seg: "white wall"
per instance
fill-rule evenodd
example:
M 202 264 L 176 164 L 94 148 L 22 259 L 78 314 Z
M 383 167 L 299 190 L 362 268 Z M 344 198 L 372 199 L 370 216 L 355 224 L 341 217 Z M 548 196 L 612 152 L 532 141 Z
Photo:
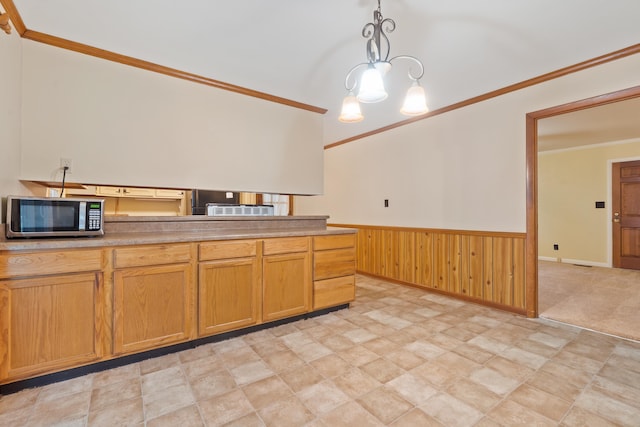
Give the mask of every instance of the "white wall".
M 20 138 L 21 104 L 20 89 L 21 83 L 21 62 L 22 56 L 21 39 L 13 30 L 9 36 L 0 31 L 0 161 L 0 199 L 2 200 L 0 217 L 3 223 L 6 210 L 6 195 L 21 195 L 30 193 L 18 180 L 20 169 Z
M 526 134 L 526 113 L 634 86 L 640 85 L 640 55 L 635 55 L 433 117 L 399 128 L 325 150 L 325 195 L 316 197 L 297 197 L 295 204 L 296 214 L 329 214 L 331 223 L 383 225 L 471 230 L 526 232 Z M 389 199 L 390 207 L 384 208 L 384 199 Z
M 60 157 L 73 159 L 69 181 L 97 184 L 213 189 L 280 193 L 321 194 L 323 189 L 322 115 L 142 70 L 30 41 L 23 40 L 22 98 L 22 136 L 21 179 L 61 180 Z

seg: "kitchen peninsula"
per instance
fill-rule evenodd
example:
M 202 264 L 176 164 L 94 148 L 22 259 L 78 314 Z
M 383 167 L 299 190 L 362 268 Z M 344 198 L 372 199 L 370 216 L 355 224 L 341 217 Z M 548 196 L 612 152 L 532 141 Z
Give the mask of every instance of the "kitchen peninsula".
M 0 236 L 0 384 L 5 385 L 83 366 L 96 367 L 109 361 L 115 362 L 150 356 L 218 339 L 236 333 L 345 307 L 355 298 L 355 230 L 327 227 L 325 216 L 217 217 L 194 216 L 172 217 L 148 217 L 106 216 L 104 237 L 7 240 Z

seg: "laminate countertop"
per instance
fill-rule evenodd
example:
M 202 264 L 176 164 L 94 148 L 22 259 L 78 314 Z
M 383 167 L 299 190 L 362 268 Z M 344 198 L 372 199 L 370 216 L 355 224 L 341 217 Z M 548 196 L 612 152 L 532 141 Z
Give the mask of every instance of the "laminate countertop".
M 4 224 L 0 224 L 0 251 L 22 251 L 56 249 L 92 248 L 120 246 L 224 240 L 245 239 L 260 239 L 305 236 L 317 236 L 356 233 L 355 229 L 332 227 L 326 225 L 327 216 L 269 217 L 238 217 L 216 218 L 197 216 L 186 216 L 184 217 L 121 217 L 105 218 L 105 235 L 97 237 L 33 238 L 6 239 L 4 229 Z

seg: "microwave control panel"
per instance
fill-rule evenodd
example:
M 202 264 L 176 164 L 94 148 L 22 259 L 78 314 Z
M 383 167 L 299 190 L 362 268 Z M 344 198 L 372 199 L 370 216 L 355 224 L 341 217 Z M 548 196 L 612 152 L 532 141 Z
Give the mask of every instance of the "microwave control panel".
M 89 219 L 88 228 L 90 230 L 100 230 L 102 227 L 102 203 L 89 203 L 87 210 Z
M 86 209 L 87 215 L 87 230 L 91 231 L 96 230 L 101 230 L 102 226 L 102 204 L 97 202 L 89 202 Z

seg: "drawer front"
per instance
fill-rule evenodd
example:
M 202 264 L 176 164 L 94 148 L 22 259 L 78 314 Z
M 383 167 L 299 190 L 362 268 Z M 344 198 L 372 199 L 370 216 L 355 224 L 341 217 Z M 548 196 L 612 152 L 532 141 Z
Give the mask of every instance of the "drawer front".
M 345 277 L 341 277 L 317 281 L 314 282 L 313 301 L 313 308 L 314 310 L 347 303 L 355 300 L 355 276 L 347 276 Z
M 317 236 L 313 238 L 315 251 L 355 247 L 356 238 L 356 234 L 342 234 L 344 235 Z
M 160 189 L 156 189 L 155 192 L 155 197 L 160 198 L 166 198 L 179 199 L 185 196 L 185 190 L 180 190 Z
M 165 245 L 143 246 L 114 249 L 114 268 L 120 268 L 181 263 L 190 262 L 191 257 L 189 244 L 173 244 L 169 245 Z
M 287 253 L 304 252 L 308 250 L 309 246 L 309 239 L 306 237 L 293 237 L 287 238 L 268 239 L 264 240 L 264 255 L 282 254 Z
M 251 257 L 255 257 L 257 253 L 257 242 L 254 240 L 237 240 L 233 241 L 225 241 L 201 243 L 199 246 L 199 260 L 201 261 L 236 258 Z
M 319 280 L 336 277 L 351 275 L 355 274 L 355 248 L 349 248 L 347 249 L 340 249 L 316 252 L 314 252 L 314 280 Z
M 76 250 L 21 253 L 17 252 L 0 254 L 0 278 L 6 278 L 24 276 L 31 276 L 81 272 L 102 270 L 102 250 L 96 249 L 94 250 Z

